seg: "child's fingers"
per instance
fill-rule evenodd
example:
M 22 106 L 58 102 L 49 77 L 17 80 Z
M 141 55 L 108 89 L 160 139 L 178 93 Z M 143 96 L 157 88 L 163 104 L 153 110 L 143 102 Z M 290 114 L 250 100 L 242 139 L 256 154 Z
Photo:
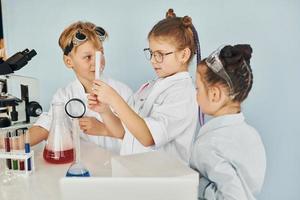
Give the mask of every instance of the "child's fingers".
M 95 98 L 88 99 L 88 103 L 98 103 L 97 97 Z
M 84 131 L 86 128 L 84 125 L 79 124 L 80 129 Z
M 93 100 L 95 99 L 91 100 L 88 100 L 88 103 L 97 103 L 98 102 L 97 99 Z
M 97 111 L 96 106 L 92 105 L 88 105 L 88 108 L 94 111 Z
M 94 81 L 94 85 L 99 86 L 104 85 L 102 84 L 106 84 L 102 81 L 100 80 L 94 80 L 93 83 Z
M 97 96 L 95 94 L 91 94 L 90 95 L 89 94 L 87 98 L 89 99 L 87 100 L 97 100 Z
M 96 101 L 90 101 L 89 100 L 88 105 L 93 106 L 91 105 L 96 105 L 100 102 Z
M 91 119 L 88 117 L 83 117 L 79 119 L 79 123 L 85 123 L 89 121 Z
M 82 120 L 80 120 L 79 123 L 80 127 L 83 126 L 87 125 L 86 124 L 86 121 Z
M 97 87 L 93 86 L 92 91 L 92 95 L 96 98 L 97 98 L 99 91 L 99 89 Z

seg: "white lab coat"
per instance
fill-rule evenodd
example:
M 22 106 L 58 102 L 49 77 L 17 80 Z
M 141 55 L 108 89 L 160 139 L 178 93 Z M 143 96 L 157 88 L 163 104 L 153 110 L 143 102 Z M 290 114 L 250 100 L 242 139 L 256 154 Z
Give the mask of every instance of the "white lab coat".
M 145 147 L 125 128 L 125 133 L 121 149 L 121 155 L 139 153 L 156 150 L 162 150 L 180 159 L 186 163 L 188 163 L 190 157 L 192 144 L 197 122 L 197 107 L 195 87 L 188 72 L 181 72 L 166 78 L 160 78 L 154 81 L 145 84 L 135 93 L 129 101 L 129 105 L 133 108 L 138 115 L 143 118 L 149 128 L 155 143 L 155 145 L 150 147 Z
M 264 179 L 266 167 L 266 159 L 264 146 L 258 133 L 254 128 L 250 126 L 244 121 L 244 117 L 242 113 L 238 114 L 226 115 L 214 118 L 209 121 L 201 128 L 196 141 L 194 145 L 191 160 L 191 167 L 200 172 L 199 191 L 199 199 L 216 200 L 230 199 L 233 200 L 251 200 L 255 199 L 255 195 L 259 193 L 262 187 Z
M 87 106 L 87 94 L 88 95 L 85 91 L 83 86 L 77 78 L 76 80 L 67 85 L 65 88 L 59 88 L 53 97 L 52 103 L 57 102 L 63 102 L 65 103 L 72 98 L 78 98 L 82 100 L 85 104 Z M 82 131 L 80 134 L 82 138 L 83 138 L 111 151 L 118 153 L 120 152 L 121 144 L 121 140 L 115 138 L 100 136 L 95 136 L 84 134 Z M 108 78 L 104 78 L 104 82 L 105 82 L 117 91 L 124 100 L 128 101 L 129 97 L 132 96 L 132 90 L 126 85 L 118 81 Z M 44 113 L 39 117 L 37 121 L 34 125 L 41 126 L 49 131 L 51 126 L 52 118 L 52 107 L 51 104 L 48 113 Z M 84 116 L 89 117 L 95 117 L 97 120 L 102 121 L 100 114 L 91 110 L 87 107 L 86 106 L 86 112 Z M 76 109 L 75 107 L 70 109 Z M 69 123 L 70 127 L 72 125 Z

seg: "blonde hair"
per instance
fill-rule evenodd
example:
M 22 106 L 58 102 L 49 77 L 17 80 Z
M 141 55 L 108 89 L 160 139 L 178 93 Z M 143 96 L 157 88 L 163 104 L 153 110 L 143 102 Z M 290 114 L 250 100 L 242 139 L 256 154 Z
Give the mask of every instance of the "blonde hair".
M 70 45 L 70 44 L 74 37 L 77 32 L 79 31 L 87 37 L 87 40 L 85 41 L 91 41 L 95 48 L 100 49 L 102 46 L 102 41 L 100 41 L 99 36 L 98 36 L 96 31 L 94 30 L 98 27 L 96 25 L 90 22 L 85 22 L 79 21 L 77 22 L 76 22 L 67 27 L 61 34 L 58 41 L 59 45 L 63 52 L 64 52 L 67 46 Z M 77 47 L 84 43 L 84 42 L 78 45 L 74 45 L 74 51 L 76 52 Z M 106 30 L 105 32 L 105 40 L 108 36 Z

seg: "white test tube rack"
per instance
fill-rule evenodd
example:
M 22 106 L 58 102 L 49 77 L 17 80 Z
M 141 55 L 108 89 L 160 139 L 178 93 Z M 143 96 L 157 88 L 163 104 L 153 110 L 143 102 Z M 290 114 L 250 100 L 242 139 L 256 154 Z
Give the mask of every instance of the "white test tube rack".
M 6 170 L 8 170 L 10 172 L 22 175 L 30 175 L 35 170 L 34 157 L 34 152 L 32 149 L 29 153 L 25 153 L 24 150 L 16 150 L 13 152 L 5 152 L 5 149 L 1 149 L 0 151 L 0 155 L 1 163 L 4 163 Z M 13 169 L 13 164 L 11 164 L 12 168 L 11 166 L 12 169 L 9 169 L 6 165 L 6 163 L 7 159 L 11 159 L 11 163 L 14 160 L 19 160 L 24 161 L 24 169 L 20 169 L 20 166 L 19 169 Z M 31 163 L 31 168 L 29 171 L 28 166 L 29 158 Z

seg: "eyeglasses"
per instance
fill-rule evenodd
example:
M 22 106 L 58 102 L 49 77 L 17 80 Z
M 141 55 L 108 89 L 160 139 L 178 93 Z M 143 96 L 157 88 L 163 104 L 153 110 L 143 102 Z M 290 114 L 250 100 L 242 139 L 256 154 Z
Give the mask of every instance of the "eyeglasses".
M 72 50 L 74 46 L 78 46 L 79 45 L 87 40 L 87 36 L 83 33 L 80 32 L 80 30 L 78 30 L 72 39 L 70 43 L 70 44 L 67 45 L 64 50 L 64 55 L 68 55 Z M 100 41 L 103 42 L 107 36 L 107 35 L 106 31 L 102 28 L 100 27 L 96 27 L 95 30 L 94 30 L 99 38 Z
M 234 98 L 234 89 L 233 84 L 230 77 L 226 71 L 220 59 L 219 58 L 220 52 L 222 48 L 221 46 L 220 48 L 215 51 L 208 56 L 205 61 L 208 67 L 216 74 L 221 78 L 225 80 L 229 87 L 230 91 L 229 95 L 233 98 Z
M 146 48 L 143 50 L 145 55 L 146 59 L 151 60 L 153 55 L 155 60 L 158 63 L 162 63 L 165 56 L 175 53 L 175 51 L 166 53 L 163 53 L 158 51 L 152 52 L 153 51 L 149 48 Z

